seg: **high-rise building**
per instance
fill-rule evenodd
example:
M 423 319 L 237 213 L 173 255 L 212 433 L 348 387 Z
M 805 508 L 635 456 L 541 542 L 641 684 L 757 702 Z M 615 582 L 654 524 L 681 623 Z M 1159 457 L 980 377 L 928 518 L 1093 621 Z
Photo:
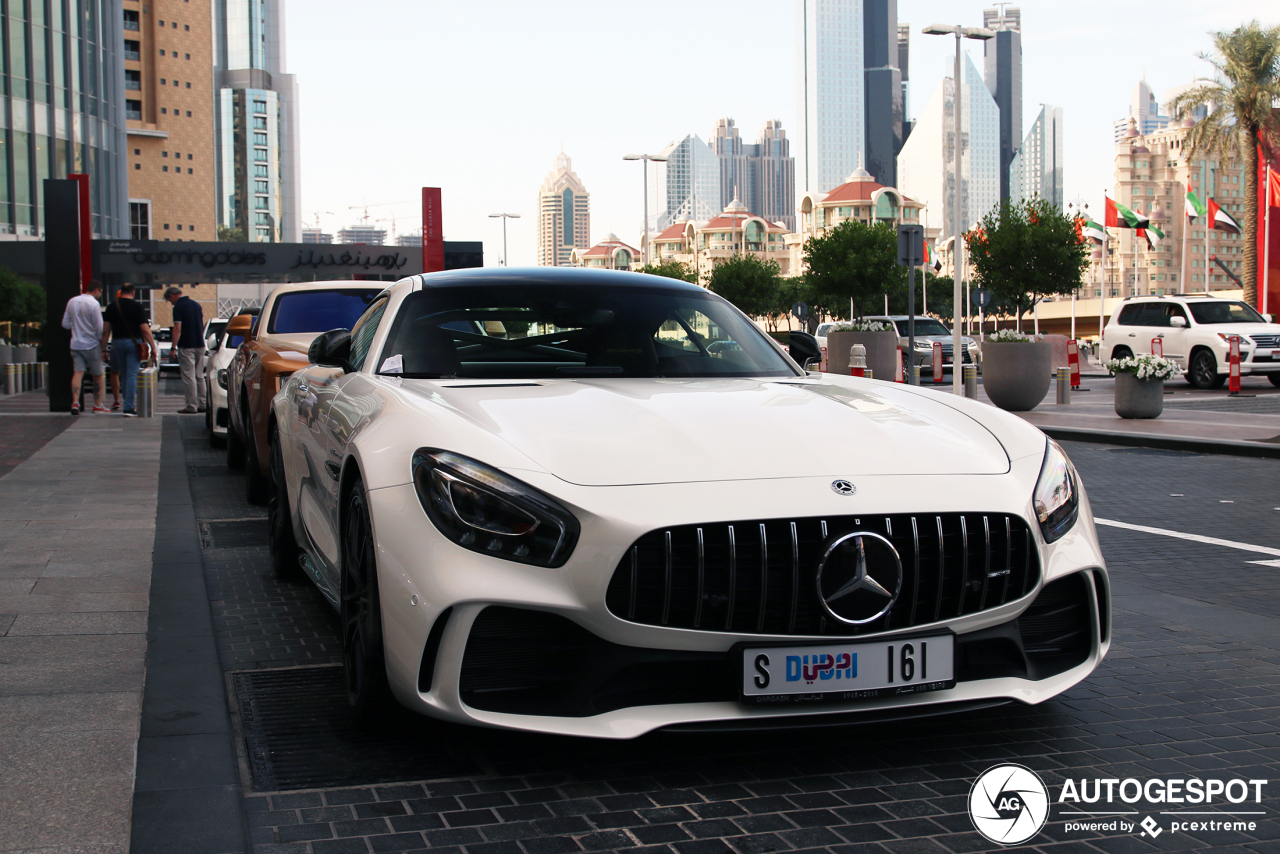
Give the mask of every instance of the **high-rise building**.
M 9 2 L 5 14 L 4 61 L 0 66 L 6 105 L 0 136 L 0 241 L 44 235 L 43 182 L 45 178 L 64 178 L 70 173 L 89 174 L 91 232 L 94 236 L 119 238 L 128 236 L 126 102 L 134 97 L 125 88 L 125 59 L 138 60 L 141 40 L 136 30 L 125 31 L 124 0 L 82 0 L 71 4 L 71 15 L 61 0 L 31 0 L 25 3 Z
M 217 239 L 213 91 L 211 0 L 126 0 L 123 16 L 126 39 L 125 85 L 127 96 L 129 232 L 133 239 L 212 241 Z
M 709 220 L 721 211 L 721 163 L 712 147 L 695 134 L 669 144 L 660 153 L 668 158 L 665 162 L 655 161 L 649 164 L 648 172 L 650 211 L 649 232 L 660 232 L 678 220 Z
M 926 217 L 929 224 L 940 227 L 943 239 L 953 234 L 953 213 L 958 207 L 961 229 L 967 229 L 1000 202 L 999 109 L 970 58 L 965 54 L 962 64 L 961 184 L 958 195 L 954 177 L 954 116 L 955 80 L 949 77 L 942 80 L 916 122 L 898 158 L 898 189 L 927 207 Z
M 347 227 L 339 230 L 337 234 L 337 243 L 344 244 L 385 245 L 387 234 L 386 230 L 373 225 L 360 224 Z
M 1130 119 L 1133 119 L 1140 134 L 1145 135 L 1169 126 L 1171 118 L 1161 112 L 1161 106 L 1144 77 L 1136 84 L 1132 90 L 1128 115 L 1113 122 L 1114 141 L 1118 144 L 1125 138 L 1130 126 Z
M 313 228 L 303 228 L 301 234 L 302 242 L 308 244 L 333 244 L 333 234 L 327 233 L 318 227 Z
M 285 73 L 285 33 L 284 0 L 214 0 L 215 141 L 217 157 L 217 210 L 219 227 L 241 230 L 250 242 L 300 242 L 301 231 L 297 82 L 294 75 Z
M 733 118 L 723 118 L 718 120 L 710 142 L 720 164 L 720 197 L 722 210 L 736 198 L 748 209 L 756 211 L 769 222 L 782 222 L 794 230 L 795 170 L 794 158 L 790 155 L 789 142 L 779 120 L 766 120 L 755 144 L 742 143 Z
M 571 159 L 562 151 L 557 156 L 539 191 L 539 204 L 537 262 L 538 266 L 570 266 L 572 249 L 586 251 L 590 246 L 590 226 L 589 195 L 583 183 L 572 170 Z
M 1060 209 L 1065 205 L 1063 186 L 1063 108 L 1042 104 L 1041 112 L 1014 157 L 1009 170 L 1010 200 L 1019 201 L 1037 197 L 1043 198 Z
M 898 60 L 897 64 L 900 72 L 902 89 L 903 122 L 902 137 L 904 143 L 911 130 L 909 95 L 909 57 L 910 23 L 899 23 L 898 28 Z
M 985 82 L 999 110 L 1000 200 L 1010 199 L 1010 167 L 1021 142 L 1022 128 L 1022 55 L 1020 25 L 1020 8 L 1006 8 L 1000 9 L 985 9 L 983 15 L 983 27 L 995 31 L 995 38 L 983 41 Z
M 904 44 L 899 39 L 896 0 L 796 0 L 797 116 L 799 155 L 796 180 L 800 192 L 821 192 L 837 186 L 864 160 L 869 171 L 882 170 L 881 179 L 893 184 L 894 158 L 901 147 L 903 136 L 903 93 L 898 65 Z

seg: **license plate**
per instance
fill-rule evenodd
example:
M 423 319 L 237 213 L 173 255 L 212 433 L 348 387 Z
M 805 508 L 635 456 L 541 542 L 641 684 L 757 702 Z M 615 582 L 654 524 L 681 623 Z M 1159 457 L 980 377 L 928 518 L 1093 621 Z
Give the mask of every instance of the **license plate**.
M 758 704 L 855 700 L 954 688 L 954 637 L 951 633 L 862 643 L 829 643 L 812 645 L 744 648 L 741 695 L 743 703 Z

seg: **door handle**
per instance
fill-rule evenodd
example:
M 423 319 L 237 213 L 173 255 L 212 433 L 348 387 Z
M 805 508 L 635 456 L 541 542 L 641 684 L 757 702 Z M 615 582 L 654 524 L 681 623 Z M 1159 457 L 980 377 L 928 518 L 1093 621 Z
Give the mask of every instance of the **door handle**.
M 1136 337 L 1136 333 L 1130 333 L 1129 332 L 1128 337 Z

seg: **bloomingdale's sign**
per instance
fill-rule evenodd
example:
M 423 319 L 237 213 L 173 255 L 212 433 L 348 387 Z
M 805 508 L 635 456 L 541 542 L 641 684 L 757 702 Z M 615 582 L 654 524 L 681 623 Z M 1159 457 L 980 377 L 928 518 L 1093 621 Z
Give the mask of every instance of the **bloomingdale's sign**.
M 342 273 L 391 273 L 409 275 L 421 272 L 421 253 L 398 247 L 269 243 L 221 243 L 95 240 L 99 256 L 99 269 L 105 273 L 173 273 L 276 274 L 325 272 Z

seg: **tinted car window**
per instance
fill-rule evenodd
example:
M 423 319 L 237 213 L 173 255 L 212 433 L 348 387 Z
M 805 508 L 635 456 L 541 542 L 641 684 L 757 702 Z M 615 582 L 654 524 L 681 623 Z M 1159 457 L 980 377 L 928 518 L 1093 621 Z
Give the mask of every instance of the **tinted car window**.
M 357 370 L 361 369 L 388 302 L 387 298 L 376 301 L 355 324 L 352 328 L 349 361 Z
M 1156 327 L 1168 325 L 1165 304 L 1161 303 L 1145 303 L 1139 305 L 1140 311 L 1133 325 L 1139 326 Z
M 797 376 L 797 372 L 758 329 L 724 301 L 708 293 L 660 288 L 551 285 L 530 288 L 505 285 L 473 285 L 420 291 L 405 297 L 380 358 L 379 371 L 409 377 L 528 378 Z M 486 333 L 500 320 L 506 337 Z
M 268 329 L 270 333 L 280 334 L 322 332 L 337 328 L 350 329 L 382 289 L 349 289 L 326 291 L 303 291 L 283 294 L 276 299 Z
M 1259 313 L 1243 302 L 1225 300 L 1212 302 L 1191 302 L 1188 306 L 1197 324 L 1251 323 L 1261 323 L 1265 322 Z
M 1128 304 L 1123 307 L 1116 322 L 1119 325 L 1138 325 L 1137 319 L 1142 310 L 1142 305 L 1138 304 Z
M 951 336 L 951 331 L 938 321 L 932 318 L 926 318 L 916 317 L 915 322 L 915 335 L 920 336 Z M 894 322 L 897 327 L 900 336 L 909 336 L 908 320 L 898 320 Z

